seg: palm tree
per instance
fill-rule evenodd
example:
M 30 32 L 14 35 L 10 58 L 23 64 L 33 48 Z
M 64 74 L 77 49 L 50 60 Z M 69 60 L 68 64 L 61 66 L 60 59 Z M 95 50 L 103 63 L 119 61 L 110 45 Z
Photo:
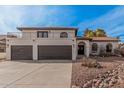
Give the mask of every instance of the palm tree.
M 102 29 L 97 29 L 95 32 L 95 36 L 98 37 L 106 37 L 107 36 L 105 31 Z
M 87 28 L 84 33 L 84 37 L 94 37 L 95 35 L 93 31 L 94 30 L 90 30 Z

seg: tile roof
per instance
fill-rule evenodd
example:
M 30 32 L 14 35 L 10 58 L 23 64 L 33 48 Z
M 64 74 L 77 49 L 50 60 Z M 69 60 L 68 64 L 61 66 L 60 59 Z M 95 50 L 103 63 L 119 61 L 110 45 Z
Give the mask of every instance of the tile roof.
M 80 40 L 93 40 L 91 38 L 85 37 L 78 37 L 75 39 Z
M 120 39 L 109 37 L 92 37 L 92 41 L 96 41 L 105 42 L 113 41 L 114 42 L 118 42 L 119 40 Z
M 77 37 L 77 40 L 90 40 L 92 42 L 118 42 L 119 40 L 120 39 L 109 37 L 94 37 L 90 38 L 86 37 Z

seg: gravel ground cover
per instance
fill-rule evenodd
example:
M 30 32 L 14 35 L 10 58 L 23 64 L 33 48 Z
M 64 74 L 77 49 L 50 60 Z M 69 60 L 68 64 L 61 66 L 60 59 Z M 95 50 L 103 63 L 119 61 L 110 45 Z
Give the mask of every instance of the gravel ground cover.
M 124 75 L 123 73 L 124 65 L 123 66 L 124 62 L 124 58 L 120 57 L 107 57 L 101 58 L 103 57 L 99 57 L 95 58 L 92 59 L 95 59 L 100 63 L 103 68 L 92 68 L 86 67 L 81 65 L 82 61 L 83 60 L 76 61 L 78 62 L 73 63 L 72 68 L 72 87 L 77 87 L 92 88 L 90 87 L 102 88 L 107 87 L 105 88 L 112 87 L 124 87 L 123 79 Z

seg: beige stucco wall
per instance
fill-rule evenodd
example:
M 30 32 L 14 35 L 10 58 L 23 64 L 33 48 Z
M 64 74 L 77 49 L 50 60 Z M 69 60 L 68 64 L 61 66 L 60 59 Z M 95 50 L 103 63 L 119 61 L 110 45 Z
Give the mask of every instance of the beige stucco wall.
M 76 56 L 78 56 L 78 45 L 80 42 L 84 42 L 85 44 L 84 51 L 84 55 L 87 57 L 89 57 L 90 54 L 95 55 L 99 55 L 100 53 L 100 49 L 102 48 L 106 50 L 106 45 L 109 43 L 113 44 L 112 45 L 112 53 L 114 53 L 114 49 L 118 48 L 117 44 L 119 43 L 117 42 L 91 42 L 88 40 L 77 40 L 77 44 L 76 42 L 77 46 Z M 99 46 L 98 47 L 97 52 L 93 53 L 92 50 L 92 44 L 95 43 Z
M 115 46 L 119 43 L 117 42 L 90 42 L 90 54 L 95 55 L 99 55 L 100 51 L 100 48 L 102 48 L 106 50 L 106 45 L 109 43 L 113 44 L 112 45 L 112 53 L 114 53 L 114 49 L 115 49 L 119 46 Z M 93 53 L 92 50 L 92 44 L 95 43 L 98 45 L 98 49 L 96 53 Z
M 49 33 L 48 38 L 37 38 L 37 34 L 36 31 L 23 31 L 24 33 L 22 34 L 22 38 L 7 38 L 6 45 L 7 59 L 10 60 L 11 60 L 11 45 L 32 45 L 33 47 L 33 60 L 37 60 L 38 56 L 37 53 L 38 55 L 37 46 L 40 45 L 71 45 L 72 47 L 72 60 L 76 60 L 76 50 L 77 52 L 76 48 L 76 44 L 75 31 L 73 30 L 66 31 L 68 30 L 66 30 L 56 31 L 53 30 Z M 68 34 L 68 38 L 60 38 L 60 33 L 62 32 L 67 32 Z
M 75 38 L 75 31 L 74 30 L 25 30 L 21 32 L 23 33 L 22 37 L 26 39 L 37 38 L 37 31 L 48 31 L 48 38 L 47 39 L 60 39 L 60 34 L 61 32 L 67 32 L 68 33 L 68 39 Z M 45 39 L 46 39 L 46 38 Z

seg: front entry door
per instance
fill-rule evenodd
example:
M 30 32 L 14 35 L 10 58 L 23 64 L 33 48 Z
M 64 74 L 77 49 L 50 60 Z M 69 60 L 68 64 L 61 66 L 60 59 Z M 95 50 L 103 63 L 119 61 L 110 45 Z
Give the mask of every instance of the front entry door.
M 84 55 L 84 45 L 78 45 L 78 55 Z

